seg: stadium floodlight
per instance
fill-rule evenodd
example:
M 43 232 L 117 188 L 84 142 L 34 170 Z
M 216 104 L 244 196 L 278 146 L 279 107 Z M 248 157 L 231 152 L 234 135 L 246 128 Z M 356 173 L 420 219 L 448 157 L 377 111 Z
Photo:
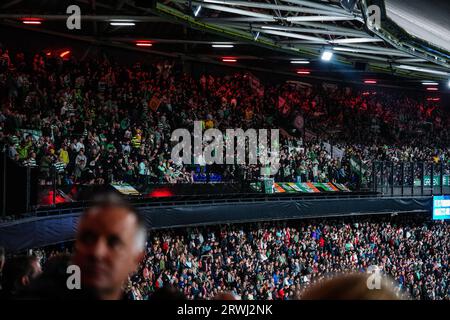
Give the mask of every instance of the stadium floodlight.
M 110 25 L 113 26 L 135 26 L 135 23 L 130 20 L 114 20 L 110 22 Z
M 141 47 L 151 47 L 153 45 L 153 41 L 147 40 L 137 40 L 135 44 L 136 46 Z
M 384 40 L 376 38 L 371 38 L 365 37 L 363 38 L 354 38 L 338 39 L 330 41 L 331 43 L 336 44 L 349 44 L 356 43 L 375 42 L 381 42 Z
M 22 20 L 23 25 L 24 24 L 31 25 L 41 25 L 42 23 L 42 19 L 34 18 L 26 18 Z
M 235 46 L 231 44 L 212 44 L 212 47 L 215 48 L 232 48 Z
M 323 61 L 327 61 L 327 62 L 331 60 L 333 56 L 333 52 L 329 50 L 325 50 L 322 52 L 321 59 Z
M 233 63 L 237 62 L 237 59 L 233 58 L 222 58 L 223 63 L 224 62 L 228 62 Z
M 290 63 L 293 64 L 308 64 L 311 63 L 307 60 L 291 60 Z
M 61 59 L 62 58 L 63 58 L 69 55 L 71 52 L 70 50 L 67 50 L 63 52 L 60 54 Z
M 261 26 L 261 29 L 272 30 L 286 30 L 286 28 L 280 27 L 265 26 Z
M 200 6 L 198 6 L 196 10 L 194 12 L 194 16 L 197 17 L 200 12 L 202 8 L 201 4 Z
M 401 69 L 413 71 L 416 71 L 426 73 L 441 75 L 448 76 L 449 74 L 449 73 L 442 71 L 435 70 L 426 68 L 413 66 L 407 65 L 397 65 L 394 67 Z
M 437 82 L 425 81 L 423 81 L 422 84 L 426 86 L 437 86 L 438 84 Z

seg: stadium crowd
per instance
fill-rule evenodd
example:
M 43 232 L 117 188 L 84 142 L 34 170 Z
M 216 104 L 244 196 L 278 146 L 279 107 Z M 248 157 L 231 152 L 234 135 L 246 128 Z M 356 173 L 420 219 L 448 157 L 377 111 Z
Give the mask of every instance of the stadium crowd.
M 138 300 L 151 299 L 155 293 L 166 288 L 175 288 L 186 299 L 212 299 L 224 294 L 231 294 L 235 299 L 252 300 L 284 300 L 301 299 L 306 290 L 319 281 L 329 279 L 338 274 L 356 272 L 361 274 L 371 272 L 370 267 L 377 267 L 381 276 L 389 282 L 399 299 L 450 300 L 450 285 L 449 247 L 450 225 L 444 221 L 433 221 L 428 217 L 417 214 L 411 215 L 339 218 L 276 222 L 268 222 L 176 229 L 151 232 L 147 242 L 145 256 L 136 273 L 130 277 L 124 287 L 127 299 Z M 34 255 L 38 257 L 37 266 L 43 266 L 44 272 L 47 264 L 54 257 L 72 250 L 71 243 L 33 251 Z
M 104 58 L 80 60 L 73 58 L 66 61 L 38 52 L 30 62 L 20 51 L 12 59 L 7 49 L 3 47 L 0 52 L 0 92 L 2 107 L 0 111 L 0 147 L 6 151 L 8 156 L 27 166 L 39 166 L 41 184 L 50 183 L 53 169 L 58 173 L 58 183 L 68 185 L 76 183 L 99 184 L 114 182 L 126 182 L 143 185 L 149 182 L 180 183 L 193 183 L 197 174 L 219 173 L 223 181 L 255 181 L 260 175 L 259 165 L 191 166 L 173 162 L 170 158 L 171 148 L 170 135 L 175 128 L 192 128 L 194 121 L 202 121 L 204 128 L 218 128 L 224 131 L 228 128 L 282 128 L 280 160 L 281 168 L 275 177 L 276 181 L 309 181 L 322 182 L 333 181 L 354 185 L 360 179 L 352 164 L 352 159 L 366 168 L 362 173 L 369 178 L 372 161 L 426 161 L 446 164 L 450 160 L 448 147 L 449 135 L 447 115 L 432 102 L 426 101 L 424 97 L 386 90 L 382 92 L 326 83 L 311 85 L 295 82 L 276 84 L 263 84 L 250 73 L 238 73 L 228 76 L 204 75 L 196 79 L 182 72 L 177 64 L 165 61 L 146 66 L 139 63 L 127 67 Z M 310 135 L 299 137 L 306 127 Z M 338 148 L 333 154 L 331 145 Z
M 145 260 L 139 274 L 130 280 L 130 296 L 134 299 L 144 299 L 149 297 L 153 291 L 167 284 L 178 287 L 188 299 L 210 299 L 222 292 L 231 292 L 242 299 L 295 299 L 310 284 L 335 274 L 354 271 L 367 272 L 369 266 L 378 266 L 383 274 L 390 276 L 394 281 L 399 296 L 415 299 L 432 300 L 450 299 L 449 275 L 449 245 L 447 240 L 450 233 L 449 223 L 428 221 L 420 216 L 401 216 L 397 217 L 321 220 L 240 225 L 157 232 L 151 235 Z

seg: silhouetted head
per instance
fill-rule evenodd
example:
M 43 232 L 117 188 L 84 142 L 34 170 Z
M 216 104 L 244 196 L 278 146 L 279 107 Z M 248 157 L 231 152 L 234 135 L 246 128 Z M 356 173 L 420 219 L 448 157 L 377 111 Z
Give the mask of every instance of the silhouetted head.
M 384 278 L 380 279 L 379 286 L 371 287 L 371 274 L 367 273 L 354 273 L 352 274 L 348 274 L 338 275 L 329 279 L 325 279 L 314 284 L 303 292 L 300 297 L 303 300 L 398 300 L 399 298 L 396 294 L 391 284 Z
M 42 272 L 39 260 L 34 256 L 17 256 L 7 260 L 4 265 L 2 273 L 2 299 L 11 299 L 16 298 L 25 291 L 33 279 L 34 279 Z
M 122 286 L 129 276 L 134 273 L 143 257 L 147 234 L 144 223 L 135 209 L 116 196 L 108 195 L 95 200 L 93 206 L 85 211 L 79 222 L 75 243 L 75 249 L 73 263 L 79 266 L 81 270 L 81 283 L 83 288 L 87 288 L 95 291 L 100 299 L 120 299 L 122 294 Z

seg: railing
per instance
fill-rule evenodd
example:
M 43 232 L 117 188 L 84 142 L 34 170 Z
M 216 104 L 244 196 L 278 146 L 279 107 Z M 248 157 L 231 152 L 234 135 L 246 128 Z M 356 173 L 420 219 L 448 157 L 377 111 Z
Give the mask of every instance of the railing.
M 366 166 L 356 162 L 351 175 L 347 176 L 348 182 L 352 189 L 352 193 L 320 194 L 267 194 L 250 190 L 249 185 L 251 181 L 235 181 L 231 183 L 216 183 L 217 188 L 211 187 L 209 193 L 199 191 L 197 195 L 193 190 L 202 184 L 190 185 L 178 185 L 181 191 L 160 198 L 151 196 L 148 192 L 143 196 L 130 197 L 130 201 L 137 206 L 155 206 L 203 203 L 217 203 L 255 201 L 273 201 L 293 199 L 320 199 L 340 197 L 346 198 L 353 197 L 357 198 L 366 196 L 377 197 L 426 196 L 446 194 L 450 194 L 450 166 L 442 162 L 437 163 L 425 162 L 397 162 L 377 161 Z M 89 202 L 82 197 L 71 197 L 76 202 L 67 203 L 59 202 L 58 198 L 64 193 L 69 193 L 68 189 L 84 185 L 71 185 L 64 187 L 56 170 L 52 168 L 49 172 L 46 185 L 40 185 L 38 176 L 40 169 L 20 166 L 16 163 L 2 155 L 2 217 L 13 214 L 23 217 L 23 213 L 35 215 L 42 215 L 66 213 L 89 206 Z M 44 192 L 47 198 L 47 203 L 39 203 L 39 192 Z M 147 189 L 161 185 L 154 182 L 143 183 Z M 14 210 L 10 209 L 15 205 L 19 206 Z M 87 193 L 93 193 L 93 189 Z
M 383 195 L 396 196 L 427 196 L 447 194 L 450 192 L 450 169 L 449 165 L 441 161 L 437 163 L 433 162 L 391 162 L 381 161 L 372 163 L 372 167 L 370 171 L 368 184 L 373 192 L 379 192 Z

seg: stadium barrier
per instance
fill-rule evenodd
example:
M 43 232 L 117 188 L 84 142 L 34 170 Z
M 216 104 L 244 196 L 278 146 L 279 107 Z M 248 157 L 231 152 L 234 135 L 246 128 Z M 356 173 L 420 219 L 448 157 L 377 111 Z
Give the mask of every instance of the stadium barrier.
M 154 229 L 203 225 L 251 222 L 277 220 L 361 215 L 370 214 L 379 214 L 421 212 L 430 214 L 432 207 L 432 197 L 370 197 L 366 198 L 332 198 L 293 200 L 263 201 L 233 202 L 223 203 L 193 204 L 157 206 L 146 206 L 139 208 L 149 229 Z M 5 247 L 10 253 L 36 247 L 41 247 L 73 240 L 78 220 L 83 209 L 79 209 L 73 213 L 42 217 L 29 218 L 0 224 L 0 245 Z

